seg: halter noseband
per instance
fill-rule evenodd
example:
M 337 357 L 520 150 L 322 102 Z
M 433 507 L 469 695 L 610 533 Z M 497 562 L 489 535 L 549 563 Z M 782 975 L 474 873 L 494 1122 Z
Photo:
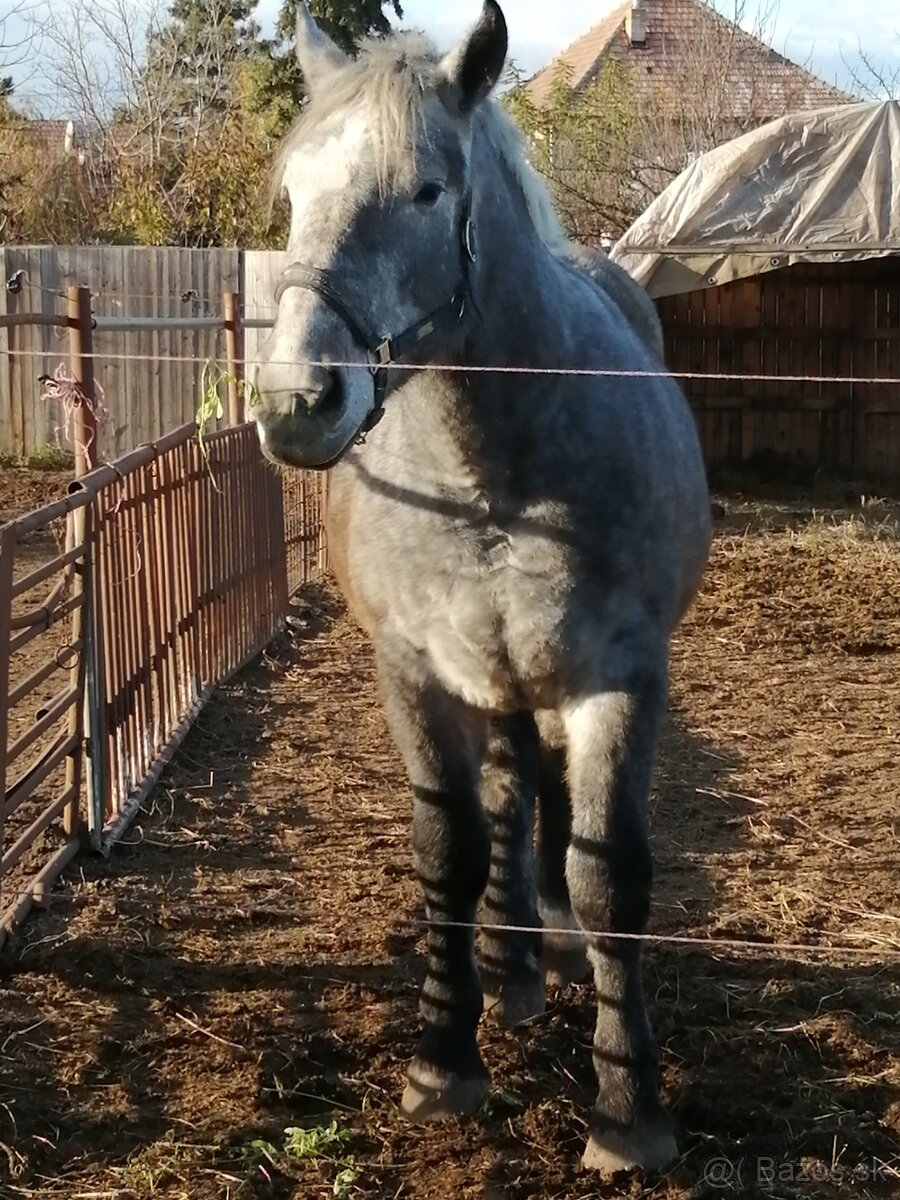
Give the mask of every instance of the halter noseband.
M 330 272 L 298 262 L 291 263 L 283 273 L 275 289 L 274 298 L 277 305 L 289 287 L 300 287 L 313 292 L 340 318 L 355 340 L 371 357 L 370 370 L 373 376 L 374 404 L 360 432 L 365 433 L 372 429 L 382 417 L 389 366 L 406 358 L 414 349 L 434 336 L 452 332 L 461 321 L 469 295 L 469 268 L 476 260 L 473 225 L 470 214 L 471 200 L 467 198 L 462 211 L 460 223 L 460 242 L 462 278 L 449 301 L 396 335 L 374 336 L 368 326 L 360 320 L 336 285 Z

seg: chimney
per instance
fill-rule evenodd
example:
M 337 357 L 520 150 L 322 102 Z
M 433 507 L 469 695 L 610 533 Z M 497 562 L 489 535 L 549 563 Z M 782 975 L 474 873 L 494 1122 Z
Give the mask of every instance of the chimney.
M 64 136 L 64 151 L 67 156 L 71 155 L 74 151 L 75 139 L 74 121 L 69 120 L 66 126 Z
M 647 26 L 645 0 L 632 0 L 630 8 L 626 14 L 625 23 L 625 31 L 632 46 L 646 47 L 647 41 Z

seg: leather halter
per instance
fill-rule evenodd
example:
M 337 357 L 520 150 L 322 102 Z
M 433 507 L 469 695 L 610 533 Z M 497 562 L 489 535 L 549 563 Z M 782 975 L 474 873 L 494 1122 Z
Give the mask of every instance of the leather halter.
M 300 287 L 313 292 L 340 318 L 355 340 L 370 355 L 370 370 L 373 376 L 374 404 L 360 432 L 365 433 L 372 429 L 383 416 L 389 366 L 409 357 L 412 351 L 435 336 L 452 332 L 460 322 L 470 296 L 469 281 L 469 268 L 476 260 L 473 225 L 470 214 L 471 200 L 468 196 L 462 210 L 459 229 L 462 277 L 450 300 L 398 334 L 377 337 L 358 315 L 336 285 L 331 272 L 299 262 L 292 262 L 283 273 L 275 289 L 274 298 L 277 305 L 288 288 Z

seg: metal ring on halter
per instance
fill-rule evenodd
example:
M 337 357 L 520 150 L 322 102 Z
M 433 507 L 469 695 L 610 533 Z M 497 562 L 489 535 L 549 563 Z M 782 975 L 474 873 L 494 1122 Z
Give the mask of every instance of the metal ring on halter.
M 471 263 L 475 263 L 477 260 L 474 241 L 474 224 L 469 216 L 467 216 L 463 228 L 463 246 Z

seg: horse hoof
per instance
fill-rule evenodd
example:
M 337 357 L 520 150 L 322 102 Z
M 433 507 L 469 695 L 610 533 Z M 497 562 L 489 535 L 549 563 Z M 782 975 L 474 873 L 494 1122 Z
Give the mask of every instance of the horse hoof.
M 487 1075 L 464 1078 L 449 1072 L 444 1072 L 414 1060 L 408 1071 L 408 1080 L 400 1105 L 401 1113 L 409 1120 L 420 1123 L 454 1117 L 472 1115 L 480 1109 L 488 1093 L 489 1083 Z
M 672 1163 L 678 1154 L 676 1141 L 669 1127 L 667 1118 L 650 1122 L 638 1122 L 629 1129 L 610 1129 L 603 1132 L 592 1132 L 582 1159 L 583 1167 L 604 1176 L 611 1176 L 619 1172 L 638 1169 L 649 1172 L 659 1172 Z
M 524 983 L 510 984 L 501 988 L 500 995 L 496 996 L 484 993 L 484 1011 L 487 1018 L 504 1028 L 512 1028 L 526 1023 L 542 1015 L 545 1011 L 546 1004 L 543 980 L 539 978 Z

